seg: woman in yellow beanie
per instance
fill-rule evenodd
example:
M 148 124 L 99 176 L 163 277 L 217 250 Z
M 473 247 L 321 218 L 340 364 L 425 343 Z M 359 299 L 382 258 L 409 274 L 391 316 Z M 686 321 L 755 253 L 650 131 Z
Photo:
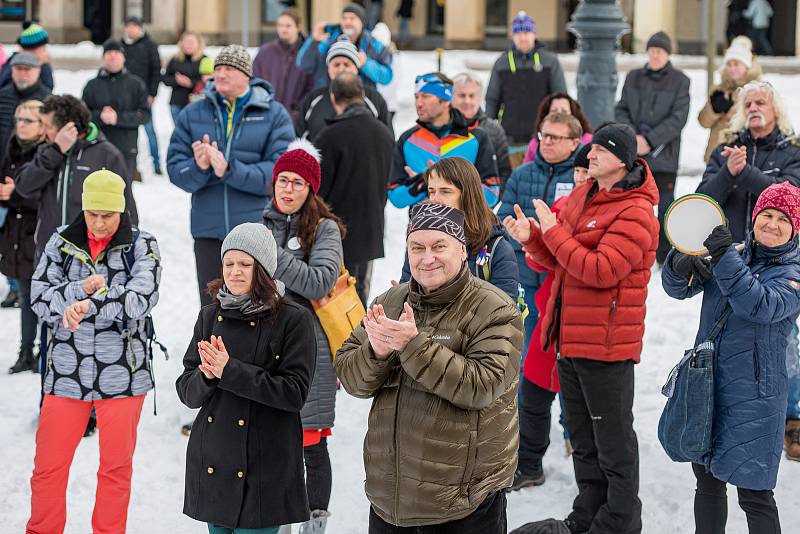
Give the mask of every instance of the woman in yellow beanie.
M 137 427 L 145 395 L 153 386 L 144 321 L 157 302 L 161 268 L 157 241 L 151 234 L 133 227 L 125 208 L 125 180 L 111 171 L 103 169 L 90 174 L 83 183 L 81 215 L 69 226 L 60 227 L 49 240 L 33 277 L 31 295 L 33 310 L 52 332 L 44 381 L 44 396 L 36 437 L 36 452 L 31 483 L 31 515 L 25 532 L 57 533 L 63 531 L 66 519 L 66 490 L 71 461 L 94 407 L 100 438 L 100 459 L 95 507 L 91 522 L 93 532 L 125 532 Z

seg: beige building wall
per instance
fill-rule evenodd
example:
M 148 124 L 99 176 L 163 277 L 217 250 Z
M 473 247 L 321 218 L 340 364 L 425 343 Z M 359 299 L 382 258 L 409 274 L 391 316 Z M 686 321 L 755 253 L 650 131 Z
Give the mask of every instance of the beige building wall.
M 75 42 L 88 39 L 89 33 L 83 26 L 83 0 L 47 0 L 40 3 L 40 24 L 48 30 L 50 42 Z M 19 23 L 14 23 L 14 29 L 13 38 L 9 41 L 14 42 L 21 30 Z
M 453 2 L 448 2 L 444 10 L 445 18 L 445 26 L 444 30 L 445 46 L 452 47 L 466 45 L 472 45 L 483 42 L 485 36 L 486 10 L 485 0 L 460 0 L 455 10 Z
M 663 31 L 673 37 L 673 47 L 676 33 L 676 9 L 678 0 L 636 0 L 634 8 L 633 35 L 633 47 L 635 52 L 645 52 L 646 43 L 649 37 L 657 31 Z
M 525 11 L 535 20 L 537 28 L 537 39 L 545 41 L 554 41 L 565 38 L 566 32 L 564 25 L 566 18 L 566 13 L 561 14 L 560 11 L 566 12 L 566 9 L 561 9 L 561 0 L 509 0 L 507 17 L 508 21 L 508 35 L 511 36 L 511 23 L 513 19 L 519 11 Z
M 412 18 L 410 22 L 410 34 L 417 37 L 424 36 L 427 32 L 427 2 L 423 1 L 416 1 L 413 6 Z M 396 14 L 402 0 L 384 0 L 383 17 L 383 22 L 387 24 L 392 34 L 394 39 L 399 30 L 399 18 Z
M 312 15 L 311 28 L 313 29 L 317 24 L 324 23 L 337 23 L 340 21 L 342 8 L 349 2 L 346 0 L 313 0 L 311 9 Z

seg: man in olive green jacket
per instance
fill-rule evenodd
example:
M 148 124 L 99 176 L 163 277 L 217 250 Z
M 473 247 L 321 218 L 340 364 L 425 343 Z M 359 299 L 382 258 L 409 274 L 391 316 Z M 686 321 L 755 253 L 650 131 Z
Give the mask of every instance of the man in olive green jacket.
M 466 254 L 462 212 L 446 206 L 426 203 L 413 207 L 407 242 L 412 281 L 396 286 L 377 298 L 364 320 L 338 352 L 335 364 L 338 375 L 347 392 L 359 398 L 374 398 L 364 445 L 367 496 L 371 503 L 369 534 L 401 532 L 397 528 L 441 524 L 441 532 L 480 532 L 484 534 L 505 534 L 506 526 L 504 488 L 510 487 L 517 462 L 518 433 L 517 396 L 523 324 L 516 306 L 507 295 L 490 284 L 472 276 L 465 266 Z

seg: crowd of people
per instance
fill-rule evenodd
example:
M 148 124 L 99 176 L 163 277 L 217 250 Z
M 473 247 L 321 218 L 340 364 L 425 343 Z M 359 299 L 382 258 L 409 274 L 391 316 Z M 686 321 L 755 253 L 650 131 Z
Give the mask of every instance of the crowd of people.
M 66 520 L 66 487 L 73 455 L 82 437 L 99 430 L 100 462 L 92 527 L 95 532 L 125 532 L 137 428 L 145 396 L 153 387 L 153 309 L 158 303 L 162 264 L 156 236 L 139 227 L 132 182 L 137 179 L 137 128 L 146 130 L 154 171 L 191 196 L 190 225 L 201 308 L 175 385 L 181 402 L 198 413 L 182 430 L 187 436 L 184 512 L 214 533 L 277 533 L 285 525 L 301 523 L 300 534 L 325 533 L 334 475 L 327 443 L 334 435 L 337 389 L 372 401 L 364 447 L 370 534 L 475 532 L 506 533 L 506 492 L 547 484 L 543 458 L 549 446 L 553 401 L 558 399 L 566 453 L 571 454 L 578 492 L 568 517 L 527 523 L 515 534 L 634 534 L 642 532 L 638 444 L 633 422 L 635 364 L 642 358 L 648 284 L 655 273 L 670 296 L 680 300 L 704 293 L 697 342 L 712 336 L 717 345 L 712 449 L 691 466 L 697 480 L 694 511 L 698 534 L 723 534 L 727 518 L 726 484 L 736 486 L 751 534 L 774 534 L 782 531 L 773 494 L 782 455 L 800 462 L 800 385 L 798 339 L 800 304 L 800 148 L 778 92 L 763 80 L 748 37 L 734 38 L 698 119 L 710 131 L 705 170 L 697 191 L 717 200 L 729 221 L 706 236 L 707 257 L 674 250 L 663 231 L 665 212 L 674 199 L 682 133 L 689 116 L 689 78 L 671 63 L 672 39 L 659 31 L 647 40 L 647 64 L 627 74 L 612 122 L 593 126 L 567 88 L 558 58 L 537 41 L 534 18 L 522 11 L 511 22 L 513 45 L 497 59 L 487 87 L 472 73 L 419 73 L 413 86 L 417 124 L 395 136 L 390 109 L 381 91 L 392 79 L 394 46 L 364 6 L 347 4 L 338 23 L 322 24 L 304 37 L 299 13 L 289 7 L 277 20 L 278 38 L 261 46 L 254 60 L 241 45 L 226 45 L 213 59 L 205 55 L 203 36 L 187 31 L 165 69 L 139 18 L 126 18 L 124 38 L 103 44 L 102 67 L 81 96 L 55 95 L 44 27 L 27 23 L 0 79 L 0 142 L 2 146 L 0 272 L 14 280 L 21 314 L 20 352 L 9 373 L 40 372 L 41 396 L 27 533 L 62 533 Z M 387 201 L 409 211 L 404 264 L 391 285 L 370 303 L 372 262 L 384 256 L 384 210 Z M 153 125 L 152 102 L 161 82 L 172 88 L 169 105 L 174 125 L 163 168 Z M 355 297 L 344 342 L 335 341 L 321 306 L 350 290 Z

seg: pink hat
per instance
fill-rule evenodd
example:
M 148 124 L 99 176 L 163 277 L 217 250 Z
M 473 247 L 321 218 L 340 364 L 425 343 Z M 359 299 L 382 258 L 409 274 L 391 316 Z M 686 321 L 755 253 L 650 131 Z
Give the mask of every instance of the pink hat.
M 786 215 L 791 221 L 793 229 L 793 236 L 797 234 L 800 227 L 800 188 L 791 185 L 787 180 L 779 184 L 773 184 L 762 191 L 755 205 L 752 215 L 752 222 L 754 222 L 758 214 L 765 209 L 775 209 L 780 211 Z

